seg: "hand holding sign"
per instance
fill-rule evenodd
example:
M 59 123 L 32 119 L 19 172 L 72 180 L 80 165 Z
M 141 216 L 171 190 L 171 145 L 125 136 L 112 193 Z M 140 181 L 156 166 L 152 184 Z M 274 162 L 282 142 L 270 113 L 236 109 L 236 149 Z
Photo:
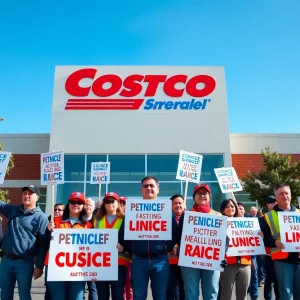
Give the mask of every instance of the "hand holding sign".
M 185 212 L 183 230 L 182 234 L 179 261 L 179 265 L 194 268 L 198 268 L 210 270 L 223 271 L 222 262 L 224 260 L 226 240 L 226 223 L 227 217 L 222 216 L 188 211 L 189 212 Z
M 280 232 L 281 243 L 277 242 L 278 246 L 280 249 L 284 249 L 283 252 L 300 252 L 300 213 L 295 211 L 291 212 L 292 211 L 285 211 L 283 212 L 278 212 L 278 217 Z

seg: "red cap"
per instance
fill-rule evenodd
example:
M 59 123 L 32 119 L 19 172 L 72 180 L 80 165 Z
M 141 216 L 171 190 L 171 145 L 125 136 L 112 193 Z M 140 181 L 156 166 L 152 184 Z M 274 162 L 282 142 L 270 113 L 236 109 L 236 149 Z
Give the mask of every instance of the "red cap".
M 194 193 L 195 193 L 201 188 L 205 189 L 205 190 L 211 194 L 211 191 L 209 185 L 205 184 L 200 184 L 196 185 L 194 189 Z
M 121 201 L 125 201 L 126 203 L 127 197 L 125 196 L 123 196 L 118 199 Z
M 71 194 L 68 199 L 69 201 L 74 200 L 78 200 L 83 203 L 85 204 L 86 200 L 84 194 L 80 192 L 75 192 L 71 193 Z
M 120 200 L 120 198 L 118 194 L 114 192 L 110 192 L 106 194 L 105 195 L 103 199 L 103 201 L 107 199 L 109 197 L 111 197 L 118 201 Z

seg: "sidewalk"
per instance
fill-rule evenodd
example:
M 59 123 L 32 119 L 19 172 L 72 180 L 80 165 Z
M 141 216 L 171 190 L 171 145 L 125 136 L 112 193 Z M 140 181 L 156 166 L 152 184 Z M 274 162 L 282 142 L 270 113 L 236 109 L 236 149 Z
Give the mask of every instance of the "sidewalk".
M 44 300 L 45 289 L 44 284 L 44 274 L 42 277 L 37 280 L 33 280 L 32 283 L 32 287 L 31 292 L 32 300 Z M 259 299 L 264 299 L 263 294 L 263 287 L 260 287 L 259 290 Z M 14 300 L 19 300 L 18 291 L 17 287 L 16 286 L 14 296 Z M 150 286 L 149 287 L 147 300 L 152 300 L 152 298 Z M 249 294 L 248 296 L 248 300 L 250 300 Z M 231 300 L 235 300 L 235 296 L 234 298 Z M 86 296 L 89 294 L 85 294 Z

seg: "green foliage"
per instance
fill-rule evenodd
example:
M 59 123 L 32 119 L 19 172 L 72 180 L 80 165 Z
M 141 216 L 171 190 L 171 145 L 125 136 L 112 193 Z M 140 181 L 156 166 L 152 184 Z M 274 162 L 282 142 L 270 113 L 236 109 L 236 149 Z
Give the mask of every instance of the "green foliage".
M 282 155 L 275 152 L 271 152 L 269 148 L 265 148 L 261 153 L 264 167 L 257 174 L 248 171 L 246 177 L 241 179 L 244 183 L 243 188 L 245 191 L 250 193 L 250 200 L 254 201 L 257 200 L 260 206 L 264 208 L 266 198 L 271 195 L 275 195 L 273 189 L 276 184 L 280 183 L 289 185 L 291 189 L 292 199 L 292 203 L 297 206 L 297 197 L 300 196 L 300 182 L 299 178 L 300 172 L 300 162 L 291 163 L 291 155 Z
M 7 191 L 0 189 L 0 200 L 5 202 L 8 203 L 11 201 L 7 198 L 8 194 L 8 191 Z M 8 166 L 7 170 L 6 175 L 9 174 L 9 173 L 14 166 L 14 161 L 12 156 L 11 156 Z M 3 145 L 0 141 L 0 150 L 4 149 L 3 148 Z

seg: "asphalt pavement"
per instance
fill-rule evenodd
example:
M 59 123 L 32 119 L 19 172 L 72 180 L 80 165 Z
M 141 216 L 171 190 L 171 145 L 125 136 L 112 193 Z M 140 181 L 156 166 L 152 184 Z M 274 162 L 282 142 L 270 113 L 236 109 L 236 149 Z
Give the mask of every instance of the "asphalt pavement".
M 32 285 L 31 293 L 32 297 L 32 300 L 43 300 L 44 298 L 45 291 L 44 282 L 44 276 L 43 276 L 37 280 L 33 280 Z M 263 300 L 264 299 L 263 294 L 263 287 L 260 287 L 259 290 L 259 300 Z M 19 297 L 17 287 L 15 289 L 15 296 L 14 298 L 15 300 L 19 300 Z M 151 290 L 149 287 L 148 291 L 148 295 L 147 300 L 152 300 Z M 86 294 L 86 299 L 88 299 L 88 294 Z M 233 296 L 232 300 L 236 300 L 235 296 L 234 298 Z M 248 300 L 252 300 L 251 299 L 248 295 Z

